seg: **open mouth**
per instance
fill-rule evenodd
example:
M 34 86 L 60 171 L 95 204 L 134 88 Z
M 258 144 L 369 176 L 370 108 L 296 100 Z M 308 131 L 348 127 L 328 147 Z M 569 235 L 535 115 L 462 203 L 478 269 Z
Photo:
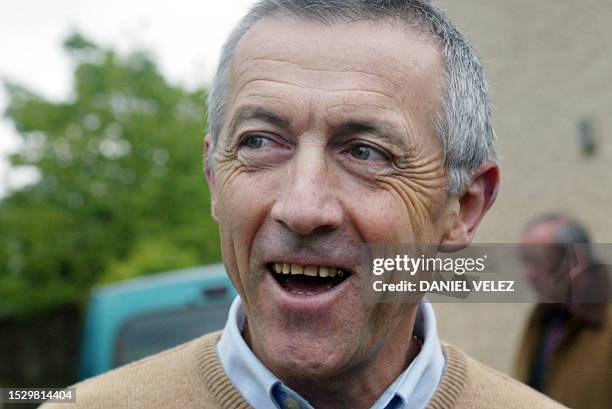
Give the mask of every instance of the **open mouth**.
M 267 268 L 278 283 L 287 291 L 297 295 L 310 296 L 322 293 L 332 289 L 350 277 L 351 273 L 348 271 L 334 267 L 326 266 L 306 266 L 295 264 L 277 262 L 268 264 Z

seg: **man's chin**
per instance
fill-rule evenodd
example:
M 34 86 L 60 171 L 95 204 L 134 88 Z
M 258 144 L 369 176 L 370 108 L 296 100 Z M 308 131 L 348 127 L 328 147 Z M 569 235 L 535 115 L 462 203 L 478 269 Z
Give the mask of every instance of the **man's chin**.
M 259 295 L 251 309 L 259 313 L 248 318 L 249 338 L 258 344 L 250 346 L 261 361 L 280 378 L 323 378 L 332 377 L 346 367 L 357 349 L 359 336 L 356 329 L 363 320 L 360 319 L 361 305 L 358 292 L 353 277 L 328 291 L 314 295 L 305 295 L 292 293 L 282 286 L 271 274 L 266 274 L 259 283 L 259 289 L 253 292 Z
M 313 382 L 336 377 L 347 365 L 347 354 L 340 351 L 327 348 L 320 344 L 307 346 L 301 344 L 297 346 L 290 346 L 280 347 L 273 351 L 269 351 L 269 360 L 266 364 L 279 378 L 288 381 L 309 381 Z
M 257 342 L 249 346 L 266 367 L 283 380 L 296 379 L 323 379 L 332 377 L 345 368 L 355 351 L 349 351 L 351 345 L 356 345 L 355 336 L 339 333 L 343 325 L 317 327 L 317 323 L 313 321 L 312 325 L 302 325 L 294 327 L 284 328 L 275 321 L 273 326 L 260 322 L 257 331 L 248 338 Z

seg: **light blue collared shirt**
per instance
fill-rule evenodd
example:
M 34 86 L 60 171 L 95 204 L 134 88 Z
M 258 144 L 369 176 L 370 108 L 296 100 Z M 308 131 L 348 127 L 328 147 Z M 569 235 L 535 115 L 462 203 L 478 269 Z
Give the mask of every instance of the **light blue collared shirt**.
M 250 405 L 257 409 L 292 409 L 297 407 L 295 403 L 299 404 L 300 409 L 313 409 L 312 405 L 297 393 L 282 383 L 275 375 L 271 373 L 253 353 L 244 340 L 241 333 L 246 321 L 240 298 L 236 297 L 230 309 L 228 319 L 222 335 L 217 345 L 217 350 L 222 366 L 231 381 Z M 413 334 L 423 340 L 422 348 L 414 360 L 383 393 L 373 405 L 371 409 L 421 409 L 426 407 L 437 389 L 445 367 L 445 360 L 437 332 L 435 314 L 430 304 L 424 301 L 419 304 Z

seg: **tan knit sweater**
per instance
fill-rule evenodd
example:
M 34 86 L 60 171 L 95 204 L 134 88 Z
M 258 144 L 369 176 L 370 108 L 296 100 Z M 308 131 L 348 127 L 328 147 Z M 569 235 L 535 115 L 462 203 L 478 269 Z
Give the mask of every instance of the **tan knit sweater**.
M 245 409 L 251 407 L 234 387 L 222 368 L 215 347 L 221 332 L 215 332 L 169 350 L 84 381 L 76 385 L 76 404 L 44 404 L 43 409 L 97 409 L 101 408 L 126 409 L 178 408 L 185 409 Z M 516 381 L 481 364 L 451 345 L 444 345 L 446 368 L 439 387 L 427 409 L 545 409 L 562 408 L 562 406 Z

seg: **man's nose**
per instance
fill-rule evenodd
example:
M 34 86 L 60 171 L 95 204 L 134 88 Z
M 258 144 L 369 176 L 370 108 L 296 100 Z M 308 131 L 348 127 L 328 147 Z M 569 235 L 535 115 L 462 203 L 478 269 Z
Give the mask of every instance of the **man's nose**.
M 322 150 L 313 148 L 309 150 L 298 151 L 289 166 L 289 177 L 284 181 L 282 190 L 271 210 L 271 215 L 274 219 L 300 235 L 307 235 L 318 231 L 334 229 L 341 225 L 343 220 L 343 213 L 341 205 L 336 198 L 337 190 Z

